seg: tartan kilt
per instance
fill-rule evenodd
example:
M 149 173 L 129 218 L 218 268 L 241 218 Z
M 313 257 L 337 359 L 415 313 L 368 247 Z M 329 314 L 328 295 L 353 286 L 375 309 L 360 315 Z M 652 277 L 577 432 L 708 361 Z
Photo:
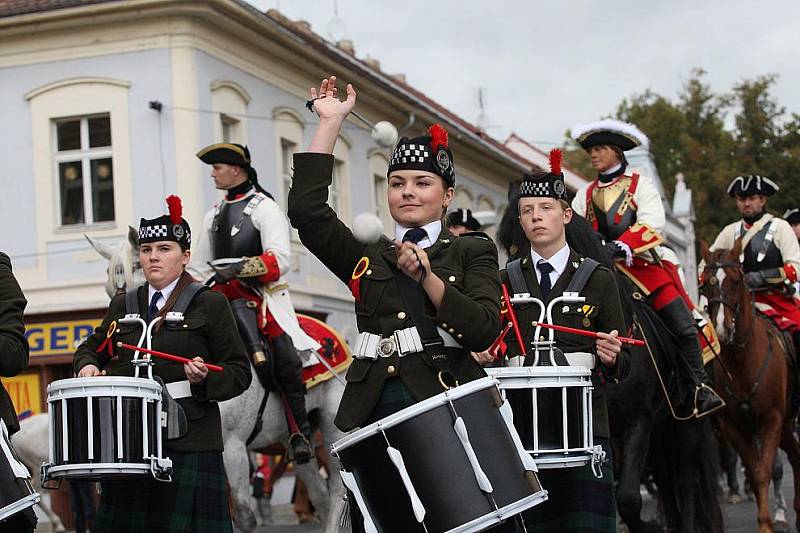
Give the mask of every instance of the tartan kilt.
M 150 477 L 146 478 L 103 482 L 101 499 L 92 531 L 117 533 L 130 532 L 200 532 L 205 533 L 232 532 L 232 523 L 228 506 L 227 482 L 221 452 L 203 452 L 189 453 L 167 452 L 173 463 L 172 481 L 168 483 L 157 481 Z
M 595 445 L 600 444 L 607 455 L 607 460 L 602 466 L 603 477 L 599 479 L 595 478 L 590 465 L 560 469 L 540 469 L 538 473 L 539 480 L 543 488 L 548 491 L 548 500 L 522 513 L 528 532 L 579 533 L 595 532 L 612 533 L 616 532 L 617 517 L 610 440 L 605 438 L 595 438 Z

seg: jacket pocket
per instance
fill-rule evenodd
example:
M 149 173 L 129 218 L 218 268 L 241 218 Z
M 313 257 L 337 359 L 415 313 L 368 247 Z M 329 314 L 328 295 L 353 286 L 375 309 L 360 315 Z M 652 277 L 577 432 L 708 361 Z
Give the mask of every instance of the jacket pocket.
M 370 317 L 374 315 L 384 293 L 389 285 L 394 279 L 394 275 L 389 268 L 380 264 L 375 265 L 371 265 L 360 279 L 360 292 L 361 296 L 360 300 L 356 305 L 356 314 L 361 317 Z

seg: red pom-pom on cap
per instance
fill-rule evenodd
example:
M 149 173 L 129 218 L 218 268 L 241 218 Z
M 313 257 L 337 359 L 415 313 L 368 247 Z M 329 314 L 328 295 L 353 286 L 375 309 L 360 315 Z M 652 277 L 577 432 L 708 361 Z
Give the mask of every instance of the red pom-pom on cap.
M 551 150 L 549 156 L 549 161 L 551 173 L 556 176 L 560 176 L 562 173 L 561 165 L 562 165 L 563 154 L 561 150 L 556 148 Z
M 180 224 L 182 219 L 182 205 L 181 200 L 178 196 L 174 195 L 170 195 L 166 200 L 168 205 L 169 215 L 170 219 L 173 224 Z
M 440 149 L 448 149 L 448 132 L 441 124 L 435 123 L 427 130 L 431 138 L 431 147 L 434 152 Z

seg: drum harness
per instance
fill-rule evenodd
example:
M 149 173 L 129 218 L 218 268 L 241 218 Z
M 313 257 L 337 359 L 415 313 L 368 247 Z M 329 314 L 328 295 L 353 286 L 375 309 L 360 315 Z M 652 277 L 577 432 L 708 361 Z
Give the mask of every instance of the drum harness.
M 563 294 L 564 297 L 577 298 L 594 272 L 601 263 L 589 257 L 582 259 Z M 515 298 L 520 297 L 528 299 L 531 293 L 522 270 L 522 258 L 507 263 L 506 269 Z M 537 333 L 533 342 L 535 357 L 525 357 L 524 366 L 537 366 L 539 362 L 538 352 L 542 344 L 547 345 L 550 355 L 550 364 L 558 366 L 570 366 L 562 351 L 556 348 L 553 341 L 539 341 Z M 600 445 L 596 445 L 592 451 L 591 468 L 596 478 L 601 479 L 603 475 L 600 465 L 607 461 L 607 456 Z M 537 301 L 542 308 L 542 314 L 545 308 L 543 302 Z M 506 302 L 511 307 L 512 301 Z
M 164 383 L 163 379 L 158 376 L 152 376 L 152 367 L 149 359 L 144 359 L 145 363 L 140 364 L 149 366 L 148 375 L 162 385 L 162 399 L 166 420 L 162 420 L 162 427 L 166 427 L 168 440 L 178 438 L 188 433 L 188 422 L 184 410 L 176 400 L 180 398 L 191 397 L 191 389 L 188 381 L 182 381 L 171 383 Z M 201 282 L 191 282 L 179 295 L 173 308 L 166 316 L 166 322 L 173 324 L 178 324 L 184 321 L 184 313 L 195 296 L 202 290 L 206 288 Z M 134 324 L 143 323 L 140 312 L 139 299 L 138 295 L 139 287 L 127 291 L 125 296 L 126 308 L 126 316 L 119 322 Z M 151 331 L 157 320 L 153 320 L 146 328 L 142 338 Z M 138 366 L 136 370 L 138 376 Z

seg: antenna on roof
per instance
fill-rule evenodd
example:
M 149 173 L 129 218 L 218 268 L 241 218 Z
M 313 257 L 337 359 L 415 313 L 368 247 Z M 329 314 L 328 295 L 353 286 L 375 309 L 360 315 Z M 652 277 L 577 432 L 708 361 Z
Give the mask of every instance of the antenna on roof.
M 345 37 L 347 28 L 346 27 L 346 23 L 343 19 L 339 17 L 338 10 L 338 0 L 333 0 L 334 16 L 326 25 L 326 31 L 328 36 L 333 43 L 337 43 Z

